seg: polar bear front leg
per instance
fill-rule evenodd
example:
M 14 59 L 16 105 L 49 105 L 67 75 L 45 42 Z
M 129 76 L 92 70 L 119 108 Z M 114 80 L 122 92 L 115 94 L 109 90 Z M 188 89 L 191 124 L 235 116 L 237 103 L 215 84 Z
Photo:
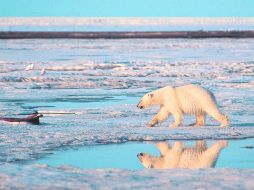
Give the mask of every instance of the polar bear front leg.
M 156 114 L 153 118 L 147 125 L 147 127 L 152 127 L 158 123 L 160 123 L 167 119 L 168 115 L 169 115 L 167 111 L 164 107 L 161 107 L 160 111 Z
M 168 143 L 164 142 L 159 142 L 161 143 L 157 143 L 156 146 L 159 150 L 160 151 L 160 155 L 163 156 L 165 156 L 171 149 L 170 145 Z
M 165 164 L 166 168 L 176 168 L 178 166 L 180 158 L 184 148 L 183 147 L 183 143 L 179 141 L 176 141 L 172 147 L 171 151 L 167 154 L 166 155 L 166 159 L 165 157 L 166 162 Z
M 169 127 L 171 128 L 175 128 L 179 126 L 182 122 L 182 114 L 179 112 L 175 112 L 171 114 L 173 115 L 175 121 L 171 124 L 170 125 Z

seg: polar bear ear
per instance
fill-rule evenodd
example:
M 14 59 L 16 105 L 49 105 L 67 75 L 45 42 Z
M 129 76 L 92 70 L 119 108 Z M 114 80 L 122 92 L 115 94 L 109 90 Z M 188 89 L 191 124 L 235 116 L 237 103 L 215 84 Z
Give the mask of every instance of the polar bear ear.
M 154 94 L 151 93 L 147 95 L 150 97 L 153 98 Z

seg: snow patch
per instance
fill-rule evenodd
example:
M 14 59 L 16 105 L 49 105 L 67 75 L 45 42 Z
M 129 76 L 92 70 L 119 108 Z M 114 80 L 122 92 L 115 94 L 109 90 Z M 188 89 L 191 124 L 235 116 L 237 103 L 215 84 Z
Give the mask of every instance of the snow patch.
M 253 180 L 254 174 L 254 169 L 203 169 L 195 170 L 183 169 L 161 170 L 154 170 L 150 169 L 138 171 L 111 169 L 84 170 L 68 166 L 64 166 L 56 168 L 43 165 L 34 165 L 22 166 L 11 164 L 2 164 L 0 170 L 0 188 L 3 189 L 78 189 L 166 189 L 174 189 L 185 190 L 187 186 L 190 189 L 236 189 L 234 190 L 243 189 L 250 190 L 254 188 Z

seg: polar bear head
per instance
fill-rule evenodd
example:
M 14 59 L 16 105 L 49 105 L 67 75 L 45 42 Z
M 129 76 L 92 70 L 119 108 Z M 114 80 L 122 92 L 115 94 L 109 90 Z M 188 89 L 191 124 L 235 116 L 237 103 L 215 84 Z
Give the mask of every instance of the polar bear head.
M 141 109 L 150 107 L 154 105 L 155 105 L 155 98 L 154 93 L 148 93 L 144 95 L 141 99 L 137 106 L 137 107 Z
M 149 168 L 162 169 L 165 161 L 164 162 L 164 158 L 162 156 L 160 157 L 153 156 L 145 153 L 139 153 L 137 156 L 141 163 L 145 168 Z

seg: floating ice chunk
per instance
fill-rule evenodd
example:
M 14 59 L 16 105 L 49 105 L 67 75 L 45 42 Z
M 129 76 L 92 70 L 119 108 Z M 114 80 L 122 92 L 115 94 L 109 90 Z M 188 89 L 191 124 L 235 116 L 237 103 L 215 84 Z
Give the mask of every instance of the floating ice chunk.
M 39 74 L 44 75 L 46 73 L 46 69 L 44 68 L 42 68 L 41 71 L 41 73 Z
M 35 69 L 34 68 L 34 64 L 32 63 L 33 64 L 29 64 L 25 69 L 27 71 Z

